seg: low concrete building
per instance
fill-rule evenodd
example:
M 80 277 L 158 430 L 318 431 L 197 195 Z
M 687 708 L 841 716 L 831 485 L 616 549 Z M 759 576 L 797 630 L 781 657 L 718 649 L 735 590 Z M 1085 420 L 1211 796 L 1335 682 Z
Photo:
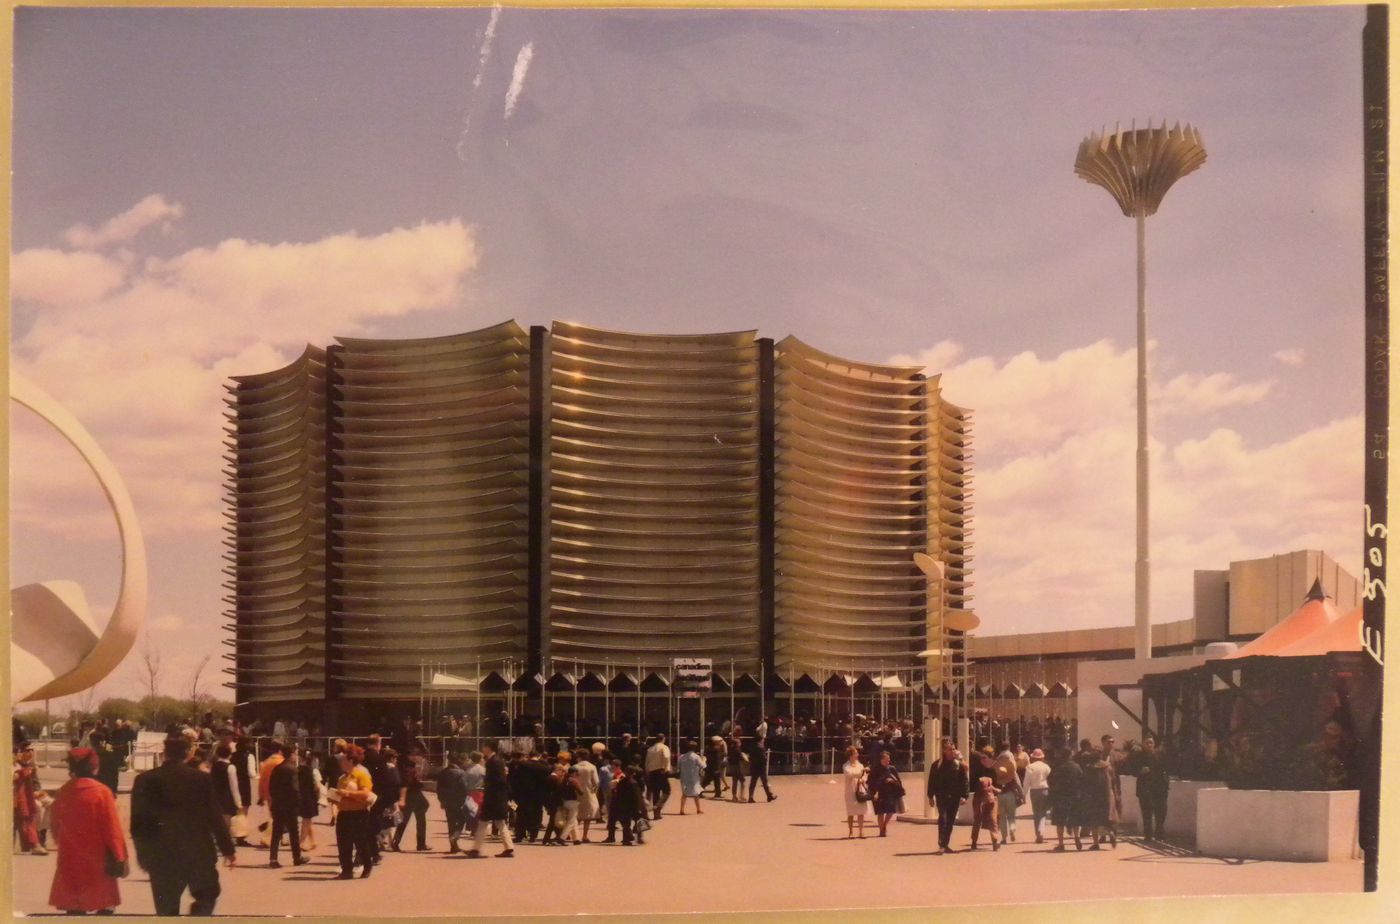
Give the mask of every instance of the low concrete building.
M 973 708 L 986 709 L 989 716 L 1004 719 L 1056 716 L 1077 721 L 1083 735 L 1098 736 L 1113 729 L 1108 723 L 1116 717 L 1121 726 L 1127 715 L 1097 689 L 1100 683 L 1135 681 L 1144 671 L 1144 662 L 1133 662 L 1133 626 L 1002 635 L 978 635 L 968 639 L 970 669 L 974 682 L 992 695 L 973 700 Z M 1153 626 L 1153 657 L 1171 660 L 1152 669 L 1173 669 L 1203 663 L 1207 645 L 1221 642 L 1246 643 L 1284 619 L 1302 603 L 1314 580 L 1318 580 L 1338 610 L 1346 614 L 1361 604 L 1361 583 L 1324 551 L 1299 550 L 1260 559 L 1236 561 L 1224 569 L 1195 571 L 1193 616 Z M 1036 696 L 1037 684 L 1052 689 L 1071 691 L 1064 698 Z M 1031 696 L 1007 698 L 1008 687 L 1031 691 Z M 1092 671 L 1082 669 L 1088 662 L 1095 665 Z

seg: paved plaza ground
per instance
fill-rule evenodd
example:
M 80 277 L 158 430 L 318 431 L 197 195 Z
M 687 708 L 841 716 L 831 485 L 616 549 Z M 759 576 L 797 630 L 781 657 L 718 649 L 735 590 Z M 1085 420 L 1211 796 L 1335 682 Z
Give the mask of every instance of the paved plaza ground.
M 294 869 L 287 854 L 280 870 L 267 869 L 267 850 L 240 848 L 237 869 L 221 871 L 223 890 L 217 912 L 232 915 L 451 915 L 636 914 L 936 906 L 1232 894 L 1359 892 L 1362 881 L 1361 862 L 1297 863 L 1227 860 L 1196 856 L 1183 847 L 1146 847 L 1133 838 L 1112 850 L 1057 853 L 1033 842 L 1030 821 L 1019 821 L 1019 842 L 994 853 L 988 848 L 968 853 L 969 828 L 959 826 L 954 837 L 955 854 L 936 856 L 936 826 L 894 823 L 887 838 L 874 837 L 873 821 L 864 841 L 846 839 L 840 784 L 831 776 L 776 778 L 777 801 L 746 804 L 703 800 L 704 815 L 677 817 L 676 794 L 642 847 L 597 844 L 563 848 L 519 847 L 514 858 L 469 860 L 447 854 L 443 815 L 430 796 L 430 853 L 389 854 L 369 880 L 337 881 L 333 830 L 319 823 L 313 863 Z M 20 856 L 14 858 L 15 911 L 21 914 L 44 913 L 56 858 Z M 154 910 L 145 874 L 133 866 L 132 877 L 122 883 L 122 913 L 149 914 Z M 125 822 L 130 781 L 124 774 L 119 804 Z M 412 825 L 404 845 L 412 845 Z

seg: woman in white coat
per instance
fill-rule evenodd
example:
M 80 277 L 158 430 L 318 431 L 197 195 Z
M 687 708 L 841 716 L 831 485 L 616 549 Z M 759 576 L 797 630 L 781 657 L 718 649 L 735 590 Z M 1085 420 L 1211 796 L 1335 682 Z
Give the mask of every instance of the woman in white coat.
M 590 825 L 598 818 L 600 806 L 599 792 L 600 784 L 600 777 L 598 769 L 589 759 L 589 752 L 580 748 L 575 753 L 573 770 L 577 771 L 579 786 L 579 803 L 578 818 L 582 826 L 582 842 L 587 843 Z
M 868 771 L 859 761 L 857 748 L 849 746 L 846 751 L 847 761 L 842 767 L 844 787 L 844 799 L 848 829 L 848 838 L 855 836 L 856 827 L 859 826 L 859 837 L 863 840 L 865 819 L 870 815 L 870 802 L 857 799 L 857 792 L 864 786 Z

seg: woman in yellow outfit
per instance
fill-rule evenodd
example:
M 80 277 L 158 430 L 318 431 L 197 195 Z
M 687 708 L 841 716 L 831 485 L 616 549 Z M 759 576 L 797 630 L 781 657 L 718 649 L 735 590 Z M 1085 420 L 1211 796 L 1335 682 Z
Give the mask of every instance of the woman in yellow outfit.
M 375 835 L 371 828 L 369 808 L 376 801 L 371 775 L 363 765 L 364 752 L 359 746 L 349 745 L 339 756 L 339 765 L 342 772 L 335 789 L 338 812 L 335 822 L 337 844 L 341 869 L 339 879 L 353 879 L 355 864 L 364 866 L 360 878 L 368 878 L 372 870 L 372 840 Z

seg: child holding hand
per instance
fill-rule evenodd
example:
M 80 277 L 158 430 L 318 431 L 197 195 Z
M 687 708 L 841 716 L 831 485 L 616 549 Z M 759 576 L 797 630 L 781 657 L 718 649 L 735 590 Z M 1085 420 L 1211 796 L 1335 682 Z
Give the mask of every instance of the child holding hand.
M 978 844 L 978 835 L 981 830 L 987 830 L 994 851 L 999 850 L 1000 843 L 997 836 L 998 822 L 998 809 L 997 800 L 1000 790 L 995 787 L 991 778 L 985 776 L 978 778 L 978 785 L 974 790 L 972 798 L 972 834 L 971 849 L 976 851 Z

